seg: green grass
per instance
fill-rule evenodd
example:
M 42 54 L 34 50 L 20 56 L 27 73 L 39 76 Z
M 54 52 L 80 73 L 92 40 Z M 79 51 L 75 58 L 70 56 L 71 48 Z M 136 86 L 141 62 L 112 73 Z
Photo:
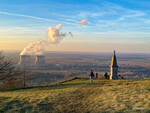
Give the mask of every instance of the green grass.
M 111 112 L 109 113 L 117 112 L 115 113 L 123 112 L 125 113 L 130 112 L 137 113 L 135 112 L 142 113 L 149 113 L 150 111 L 150 79 L 140 80 L 115 80 L 109 81 L 111 80 L 100 79 L 94 80 L 94 83 L 89 83 L 89 79 L 83 78 L 81 79 L 74 79 L 57 83 L 49 86 L 43 87 L 24 88 L 16 89 L 1 90 L 0 93 L 0 112 L 13 113 L 17 112 L 22 113 L 31 113 L 29 112 L 38 113 L 50 113 L 54 112 L 58 113 L 61 112 L 68 113 L 72 112 L 83 113 L 91 113 L 89 112 L 95 113 L 99 113 Z

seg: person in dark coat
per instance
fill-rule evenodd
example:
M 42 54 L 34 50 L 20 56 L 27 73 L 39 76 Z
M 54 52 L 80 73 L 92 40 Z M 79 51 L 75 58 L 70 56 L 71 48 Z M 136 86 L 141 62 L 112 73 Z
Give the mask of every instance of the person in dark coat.
M 98 73 L 96 73 L 96 78 L 98 78 Z
M 89 74 L 90 78 L 90 81 L 92 84 L 95 76 L 93 71 L 91 70 Z
M 104 76 L 107 80 L 108 76 L 107 71 L 104 75 Z

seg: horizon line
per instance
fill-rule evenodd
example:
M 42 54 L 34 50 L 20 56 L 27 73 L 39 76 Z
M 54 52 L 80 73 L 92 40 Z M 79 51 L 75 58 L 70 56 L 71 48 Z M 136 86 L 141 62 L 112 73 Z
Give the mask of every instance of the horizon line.
M 94 52 L 90 51 L 89 52 L 85 51 L 45 51 L 45 54 L 47 52 L 48 53 L 53 52 L 60 53 L 64 53 L 62 52 L 67 53 L 112 53 L 115 51 L 109 52 L 96 52 L 92 51 Z M 132 53 L 135 54 L 150 54 L 150 52 L 142 52 L 144 53 L 140 52 L 119 52 L 121 51 L 118 52 L 115 50 L 118 55 L 118 53 L 121 54 L 119 53 L 123 54 L 121 53 L 132 54 Z M 0 50 L 0 51 L 5 52 L 5 51 L 8 52 L 13 52 L 13 51 L 17 52 L 21 52 L 23 50 Z

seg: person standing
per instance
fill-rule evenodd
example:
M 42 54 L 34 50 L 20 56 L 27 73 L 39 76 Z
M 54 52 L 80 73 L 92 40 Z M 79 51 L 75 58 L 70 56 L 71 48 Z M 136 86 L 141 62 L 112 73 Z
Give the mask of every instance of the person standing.
M 121 78 L 121 74 L 119 74 L 118 76 L 119 80 Z
M 92 84 L 95 76 L 93 71 L 91 70 L 89 74 L 90 78 L 90 81 Z
M 96 78 L 98 78 L 98 73 L 96 73 Z
M 104 75 L 105 78 L 108 79 L 108 76 L 107 71 Z

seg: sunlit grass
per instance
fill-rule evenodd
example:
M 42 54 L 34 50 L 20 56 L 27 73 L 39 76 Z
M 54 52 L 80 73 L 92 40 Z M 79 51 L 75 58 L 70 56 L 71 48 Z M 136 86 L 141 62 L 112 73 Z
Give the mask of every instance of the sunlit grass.
M 58 83 L 55 85 L 53 85 L 45 87 L 39 87 L 23 89 L 0 91 L 0 112 L 23 112 L 21 113 L 28 112 L 38 112 L 42 113 L 53 112 L 88 112 L 125 112 L 123 113 L 130 112 L 139 112 L 139 113 L 143 112 L 147 113 L 150 112 L 150 79 L 144 80 L 114 80 L 112 81 L 103 79 L 99 79 L 95 80 L 93 84 L 89 82 L 89 79 L 84 78 L 86 79 L 76 79 L 64 82 Z

